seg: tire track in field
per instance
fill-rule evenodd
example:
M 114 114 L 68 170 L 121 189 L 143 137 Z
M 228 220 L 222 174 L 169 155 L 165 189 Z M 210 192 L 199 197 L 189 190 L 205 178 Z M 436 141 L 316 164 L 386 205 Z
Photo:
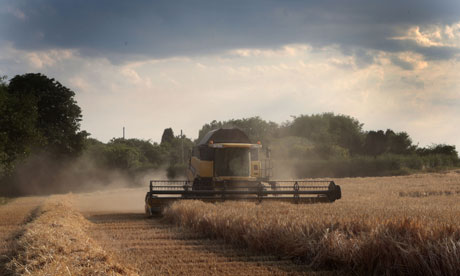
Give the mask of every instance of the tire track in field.
M 86 213 L 85 215 L 93 224 L 88 234 L 95 240 L 107 251 L 114 253 L 121 263 L 125 262 L 137 269 L 140 275 L 312 275 L 325 274 L 318 272 L 312 272 L 308 267 L 294 264 L 291 260 L 283 260 L 276 256 L 256 255 L 241 249 L 236 248 L 221 241 L 207 239 L 190 232 L 168 224 L 162 223 L 160 219 L 147 219 L 144 214 L 134 213 Z
M 22 227 L 28 220 L 35 209 L 43 202 L 43 198 L 35 197 L 22 197 L 14 200 L 4 205 L 0 205 L 0 275 L 5 275 L 8 273 L 5 267 L 5 265 L 10 259 L 14 253 L 15 247 L 15 242 L 16 238 L 20 233 Z

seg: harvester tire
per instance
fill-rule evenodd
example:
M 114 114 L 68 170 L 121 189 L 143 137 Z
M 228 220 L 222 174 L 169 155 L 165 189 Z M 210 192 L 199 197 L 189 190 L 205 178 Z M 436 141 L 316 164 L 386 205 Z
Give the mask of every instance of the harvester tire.
M 145 212 L 148 218 L 149 218 L 153 217 L 153 213 L 151 208 L 149 204 L 150 193 L 147 193 L 145 199 Z

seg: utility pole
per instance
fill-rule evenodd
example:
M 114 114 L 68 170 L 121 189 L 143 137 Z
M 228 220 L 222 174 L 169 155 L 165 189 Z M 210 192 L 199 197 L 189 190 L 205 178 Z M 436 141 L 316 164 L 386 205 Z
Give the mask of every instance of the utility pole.
M 123 140 L 125 140 L 125 128 L 123 125 Z
M 181 143 L 181 162 L 182 164 L 186 163 L 184 161 L 184 155 L 183 140 L 183 132 L 181 128 L 181 135 L 180 133 Z

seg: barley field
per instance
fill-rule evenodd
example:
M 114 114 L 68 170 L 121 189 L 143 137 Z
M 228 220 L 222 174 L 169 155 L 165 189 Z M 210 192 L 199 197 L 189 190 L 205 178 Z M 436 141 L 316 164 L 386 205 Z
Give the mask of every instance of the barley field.
M 269 202 L 255 203 L 229 202 L 211 204 L 198 201 L 184 202 L 177 202 L 164 211 L 165 219 L 177 225 L 213 238 L 221 239 L 237 246 L 249 248 L 253 251 L 275 253 L 281 256 L 289 257 L 314 269 L 339 270 L 346 274 L 429 275 L 460 275 L 460 170 L 446 173 L 427 174 L 393 177 L 336 179 L 336 183 L 342 185 L 343 199 L 331 204 L 301 205 Z
M 421 174 L 406 176 L 333 179 L 342 186 L 343 198 L 333 203 L 301 205 L 271 202 L 254 203 L 229 201 L 213 204 L 196 201 L 179 201 L 166 208 L 163 215 L 150 219 L 143 214 L 143 199 L 147 189 L 122 189 L 102 191 L 85 194 L 72 194 L 39 198 L 17 198 L 0 207 L 0 235 L 3 241 L 0 245 L 0 275 L 7 275 L 460 275 L 460 170 L 445 173 Z

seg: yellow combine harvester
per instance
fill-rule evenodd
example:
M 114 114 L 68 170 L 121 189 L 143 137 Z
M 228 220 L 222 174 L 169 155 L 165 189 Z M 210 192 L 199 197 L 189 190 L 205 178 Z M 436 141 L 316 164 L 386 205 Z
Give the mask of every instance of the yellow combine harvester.
M 237 200 L 262 201 L 269 200 L 284 201 L 296 203 L 331 202 L 341 198 L 341 188 L 332 181 L 320 180 L 270 180 L 272 172 L 269 150 L 263 151 L 260 142 L 252 144 L 244 132 L 236 128 L 231 129 L 219 129 L 208 132 L 193 149 L 187 171 L 187 180 L 150 180 L 150 189 L 146 196 L 145 203 L 145 210 L 148 215 L 161 212 L 163 207 L 176 200 L 189 200 L 194 199 L 209 202 L 215 202 L 227 200 Z

